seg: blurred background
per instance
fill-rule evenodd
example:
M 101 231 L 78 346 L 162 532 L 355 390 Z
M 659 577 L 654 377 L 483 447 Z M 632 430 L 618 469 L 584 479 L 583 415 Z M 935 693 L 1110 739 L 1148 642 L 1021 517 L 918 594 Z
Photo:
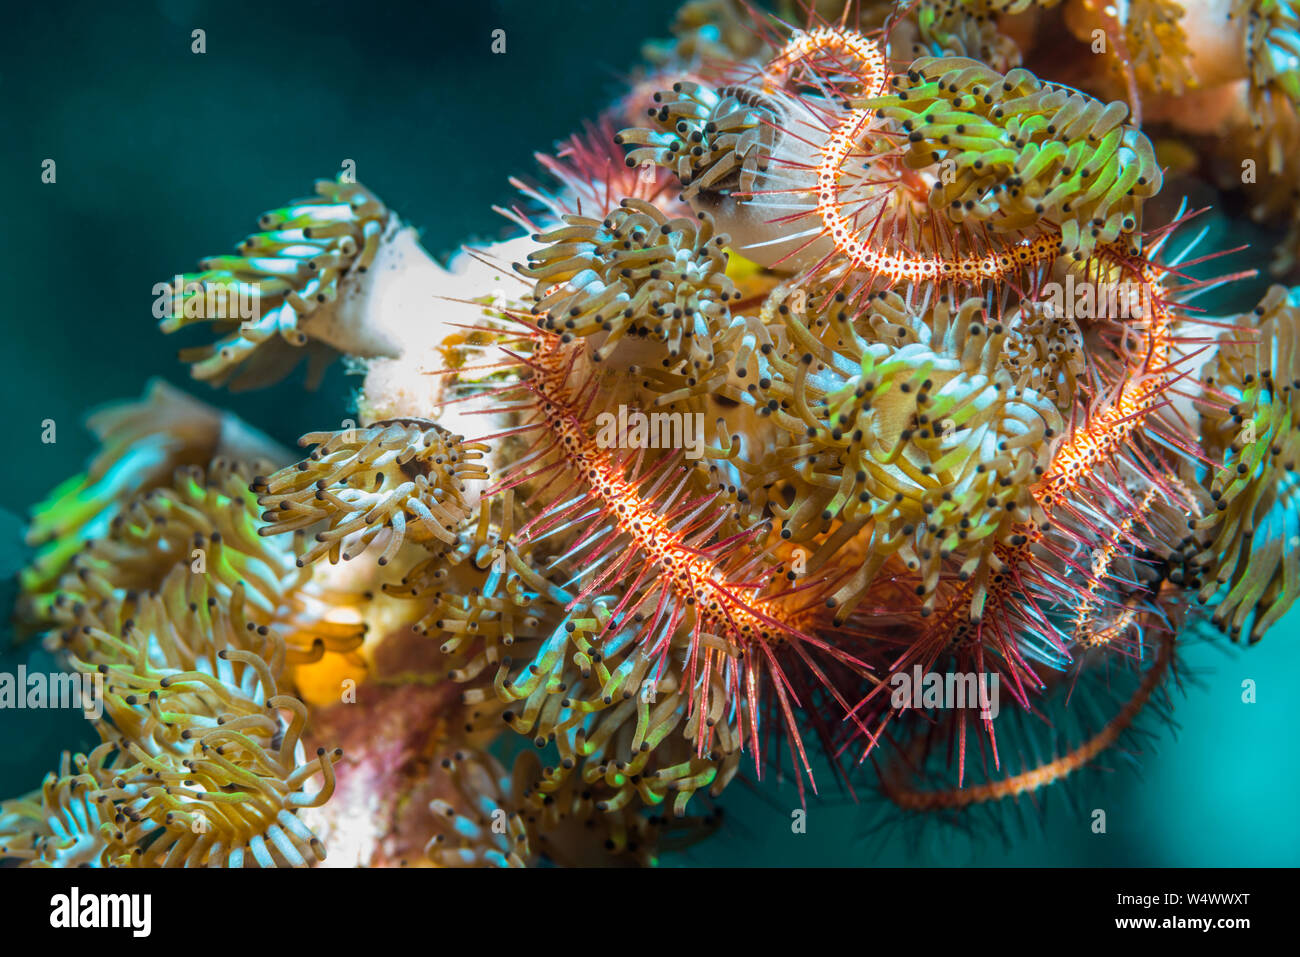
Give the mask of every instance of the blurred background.
M 103 3 L 24 4 L 9 8 L 0 38 L 0 173 L 7 188 L 0 252 L 7 292 L 2 305 L 4 373 L 0 381 L 9 445 L 0 460 L 0 602 L 11 607 L 14 574 L 27 558 L 21 539 L 23 515 L 56 484 L 79 470 L 95 445 L 82 424 L 87 413 L 105 402 L 139 396 L 149 376 L 158 376 L 257 425 L 284 444 L 347 417 L 356 385 L 335 362 L 318 392 L 303 392 L 300 373 L 275 388 L 232 396 L 192 381 L 176 358 L 179 337 L 165 338 L 154 328 L 152 287 L 207 255 L 228 252 L 254 225 L 259 212 L 311 192 L 312 183 L 354 160 L 358 179 L 422 231 L 425 248 L 443 256 L 468 241 L 504 238 L 504 221 L 489 208 L 512 198 L 507 175 L 534 174 L 533 154 L 572 132 L 619 93 L 647 39 L 667 36 L 677 0 L 547 0 L 543 2 L 257 3 L 156 0 L 119 9 Z M 1175 728 L 1161 727 L 1135 760 L 1113 754 L 1072 808 L 1059 799 L 1008 838 L 879 827 L 879 800 L 866 793 L 859 804 L 833 791 L 810 803 L 805 834 L 792 833 L 793 786 L 766 779 L 754 789 L 738 781 L 721 800 L 728 814 L 722 831 L 700 846 L 662 858 L 665 866 L 1290 865 L 1300 864 L 1300 750 L 1299 607 L 1252 650 L 1196 642 L 1186 652 L 1190 682 L 1176 699 Z M 63 749 L 87 749 L 95 740 L 76 712 L 0 710 L 0 797 L 35 788 Z M 53 668 L 34 643 L 11 649 L 8 623 L 0 634 L 0 671 Z M 1221 218 L 1212 222 L 1211 243 L 1258 239 L 1244 226 Z M 1224 309 L 1253 306 L 1259 282 L 1220 296 Z M 1107 834 L 1091 833 L 1091 808 L 1107 810 Z M 1265 261 L 1262 252 L 1235 257 L 1221 272 Z M 491 53 L 491 32 L 506 30 L 507 53 Z M 1257 704 L 1242 704 L 1242 680 L 1257 683 Z M 205 30 L 206 54 L 191 53 L 194 29 Z M 46 158 L 57 162 L 57 182 L 41 183 Z M 57 424 L 57 443 L 39 439 L 46 418 Z

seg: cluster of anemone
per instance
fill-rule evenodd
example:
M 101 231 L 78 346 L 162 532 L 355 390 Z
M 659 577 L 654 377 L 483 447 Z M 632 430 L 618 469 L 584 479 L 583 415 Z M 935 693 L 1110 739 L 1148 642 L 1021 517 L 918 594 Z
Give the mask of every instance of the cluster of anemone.
M 684 820 L 607 810 L 592 800 L 586 786 L 572 778 L 562 789 L 537 790 L 546 773 L 533 753 L 522 753 L 508 773 L 491 754 L 461 748 L 438 758 L 432 773 L 442 784 L 439 797 L 432 802 L 435 824 L 425 853 L 440 867 L 529 867 L 544 859 L 560 866 L 648 866 L 656 863 L 659 852 L 698 838 L 698 832 L 716 828 L 717 816 Z
M 260 230 L 240 242 L 234 255 L 208 257 L 199 263 L 199 272 L 183 274 L 160 328 L 168 334 L 197 323 L 213 323 L 224 337 L 214 344 L 182 351 L 181 360 L 193 363 L 194 377 L 220 384 L 249 387 L 266 383 L 292 369 L 299 357 L 285 354 L 305 349 L 313 363 L 313 377 L 337 354 L 327 337 L 340 301 L 350 295 L 349 282 L 372 266 L 389 223 L 389 211 L 360 184 L 321 180 L 315 195 L 263 213 L 257 222 Z M 242 316 L 247 305 L 257 305 L 260 315 Z
M 1244 58 L 1249 70 L 1251 107 L 1257 111 L 1255 122 L 1256 128 L 1296 123 L 1295 107 L 1300 95 L 1296 82 L 1296 48 L 1300 35 L 1300 11 L 1290 2 L 1260 3 L 1249 0 L 1235 0 L 1230 6 L 1229 18 L 1236 21 L 1235 26 L 1240 36 Z
M 75 775 L 66 767 L 45 782 L 37 808 L 35 796 L 6 807 L 5 857 L 17 848 L 20 858 L 62 865 L 256 867 L 305 866 L 325 858 L 325 849 L 299 817 L 300 810 L 329 800 L 333 785 L 333 764 L 341 755 L 323 750 L 310 759 L 300 746 L 308 708 L 278 686 L 288 657 L 282 636 L 247 619 L 242 585 L 226 599 L 210 591 L 206 579 L 175 567 L 155 590 L 84 613 L 79 624 L 65 636 L 68 667 L 102 682 L 102 716 L 93 721 L 103 744 L 87 757 L 77 756 Z
M 77 538 L 80 545 L 51 591 L 29 591 L 24 607 L 32 623 L 63 630 L 49 633 L 55 648 L 76 641 L 85 620 L 107 608 L 130 608 L 179 570 L 203 579 L 219 600 L 228 601 L 239 591 L 255 623 L 279 628 L 287 641 L 291 661 L 308 660 L 326 652 L 347 653 L 359 647 L 365 630 L 358 620 L 330 619 L 341 596 L 326 593 L 301 570 L 292 551 L 261 537 L 255 496 L 249 489 L 251 466 L 217 457 L 205 469 L 194 465 L 176 467 L 169 482 L 123 498 L 120 509 L 102 532 Z
M 574 779 L 582 781 L 592 804 L 607 812 L 668 803 L 679 818 L 696 790 L 709 790 L 716 796 L 739 769 L 740 743 L 730 723 L 716 712 L 707 719 L 718 726 L 715 747 L 706 755 L 693 754 L 690 745 L 701 732 L 701 716 L 686 717 L 681 641 L 676 641 L 666 662 L 645 653 L 640 638 L 641 614 L 633 615 L 615 630 L 620 594 L 578 596 L 545 571 L 557 557 L 548 547 L 515 545 L 512 497 L 507 496 L 499 523 L 492 529 L 486 506 L 466 545 L 472 558 L 447 575 L 426 576 L 423 568 L 391 588 L 391 593 L 421 603 L 424 614 L 415 627 L 436 642 L 446 658 L 450 680 L 466 686 L 466 701 L 490 695 L 507 706 L 501 717 L 510 728 L 539 747 L 555 746 L 556 765 L 545 767 L 534 788 L 541 801 Z
M 445 655 L 448 680 L 463 686 L 467 704 L 493 698 L 505 706 L 500 719 L 539 749 L 555 747 L 554 764 L 544 765 L 534 753 L 522 754 L 508 776 L 490 755 L 463 747 L 437 760 L 430 773 L 447 784 L 433 804 L 438 827 L 427 850 L 437 863 L 512 866 L 535 862 L 539 854 L 559 863 L 591 863 L 590 853 L 608 852 L 611 862 L 646 863 L 655 852 L 654 833 L 669 816 L 683 833 L 708 826 L 705 819 L 686 816 L 696 790 L 717 795 L 739 768 L 739 742 L 723 737 L 712 756 L 698 758 L 690 745 L 695 726 L 683 721 L 681 678 L 675 669 L 656 680 L 650 677 L 653 661 L 638 655 L 633 633 L 601 639 L 599 626 L 610 617 L 612 601 L 599 599 L 569 608 L 572 596 L 543 576 L 538 555 L 503 549 L 486 521 L 479 521 L 465 543 L 470 558 L 446 574 L 425 578 L 423 568 L 390 588 L 391 594 L 419 602 L 425 616 L 414 626 Z M 601 838 L 589 852 L 570 845 L 555 833 L 578 827 Z M 645 815 L 644 807 L 663 811 Z
M 1206 581 L 1199 595 L 1203 603 L 1224 592 L 1214 611 L 1214 621 L 1235 635 L 1247 634 L 1251 642 L 1257 641 L 1291 606 L 1300 569 L 1296 538 L 1300 530 L 1292 504 L 1296 489 L 1295 470 L 1300 449 L 1297 393 L 1300 389 L 1300 313 L 1283 287 L 1274 286 L 1253 311 L 1237 320 L 1246 337 L 1233 339 L 1242 333 L 1224 332 L 1218 353 L 1204 373 L 1201 419 L 1204 446 L 1214 465 L 1207 472 L 1209 498 L 1205 515 L 1194 524 L 1199 549 L 1192 563 Z
M 894 808 L 963 816 L 1073 780 L 1167 709 L 1183 631 L 1204 620 L 1257 641 L 1296 598 L 1297 309 L 1279 286 L 1251 314 L 1204 320 L 1187 309 L 1193 251 L 1143 209 L 1166 185 L 1138 102 L 1109 101 L 1039 77 L 1010 31 L 1019 16 L 1111 17 L 1082 3 L 970 0 L 865 6 L 801 30 L 748 23 L 735 3 L 693 2 L 633 93 L 540 164 L 552 179 L 503 212 L 524 234 L 439 266 L 384 204 L 355 182 L 321 182 L 316 196 L 268 213 L 238 251 L 184 277 L 164 330 L 213 321 L 221 338 L 183 357 L 198 378 L 237 389 L 283 376 L 302 355 L 352 355 L 365 376 L 356 426 L 304 435 L 301 461 L 167 386 L 91 420 L 104 450 L 35 511 L 22 611 L 69 669 L 105 682 L 100 748 L 66 759 L 39 791 L 0 806 L 0 856 L 35 865 L 301 865 L 321 862 L 455 866 L 647 864 L 717 828 L 717 804 L 736 777 L 790 766 L 806 799 L 822 754 L 850 784 L 866 765 Z M 1198 77 L 1165 69 L 1199 44 L 1172 6 L 1150 1 L 1105 24 L 1128 94 L 1194 86 Z M 913 670 L 997 676 L 1008 714 L 892 700 L 890 679 Z M 1286 16 L 1274 10 L 1246 31 L 1256 90 L 1279 96 L 1290 81 L 1269 47 L 1285 42 Z M 1077 283 L 1098 293 L 1078 308 L 1059 294 Z M 246 297 L 263 311 L 235 322 Z
M 280 381 L 307 358 L 307 387 L 316 388 L 329 365 L 340 355 L 374 358 L 399 356 L 443 271 L 419 244 L 416 233 L 363 186 L 346 174 L 316 183 L 316 194 L 265 212 L 258 219 L 259 231 L 244 238 L 233 255 L 212 256 L 199 262 L 199 272 L 180 274 L 170 282 L 160 329 L 169 334 L 208 324 L 220 336 L 215 342 L 179 350 L 195 379 L 237 390 L 261 387 Z
M 1081 260 L 1098 246 L 1140 229 L 1140 203 L 1160 190 L 1162 175 L 1150 141 L 1141 131 L 1124 123 L 1129 109 L 1121 102 L 1103 104 L 1076 91 L 1046 83 L 1022 68 L 1003 75 L 975 61 L 920 59 L 913 62 L 906 75 L 893 78 L 888 95 L 868 100 L 866 105 L 899 124 L 909 143 L 905 159 L 911 167 L 940 166 L 941 174 L 929 197 L 932 206 L 947 213 L 954 222 L 979 222 L 999 231 L 1025 230 L 1049 219 L 1060 229 L 1062 246 Z
M 22 576 L 21 586 L 28 599 L 48 600 L 76 552 L 90 539 L 106 531 L 133 495 L 161 486 L 171 479 L 175 469 L 184 466 L 206 466 L 215 459 L 279 464 L 288 455 L 273 442 L 233 417 L 203 404 L 161 381 L 153 380 L 141 400 L 113 404 L 89 416 L 87 424 L 102 446 L 83 474 L 70 478 L 55 488 L 45 501 L 34 507 L 26 541 L 39 551 Z
M 1014 29 L 1015 20 L 1040 18 L 1048 11 L 1064 8 L 1066 22 L 1077 37 L 1096 43 L 1098 28 L 1103 32 L 1105 46 L 1091 52 L 1104 54 L 1113 73 L 1128 75 L 1142 89 L 1179 94 L 1197 82 L 1190 66 L 1191 52 L 1182 22 L 1185 12 L 1182 6 L 1169 0 L 1138 0 L 1118 9 L 1107 8 L 1093 0 L 1062 3 L 1058 0 L 920 0 L 917 18 L 918 49 L 927 52 L 976 58 L 999 69 L 1021 66 L 1025 53 L 1021 46 L 1026 31 Z
M 670 362 L 681 357 L 694 368 L 713 365 L 712 337 L 730 324 L 729 300 L 741 297 L 725 273 L 727 237 L 715 235 L 710 218 L 669 220 L 655 205 L 636 199 L 626 199 L 602 221 L 567 215 L 561 227 L 535 237 L 546 246 L 531 255 L 521 274 L 535 281 L 533 311 L 539 315 L 538 325 L 565 338 L 600 335 L 602 342 L 595 355 L 606 359 L 627 335 L 664 342 Z
M 939 0 L 924 0 L 917 13 L 918 52 L 975 57 L 1001 70 L 1058 53 L 1062 34 L 1101 57 L 1087 57 L 1106 66 L 1104 71 L 1084 68 L 1084 82 L 1095 90 L 1124 95 L 1130 106 L 1199 141 L 1215 163 L 1190 163 L 1214 174 L 1223 190 L 1240 190 L 1256 219 L 1292 226 L 1274 252 L 1273 272 L 1283 274 L 1294 266 L 1296 247 L 1293 155 L 1300 132 L 1295 65 L 1300 19 L 1294 4 L 1239 0 L 1221 4 L 1190 1 L 1148 0 L 1113 6 L 1086 0 Z M 1248 157 L 1259 170 L 1243 178 L 1241 164 Z
M 714 90 L 694 82 L 679 82 L 669 91 L 654 93 L 654 99 L 660 106 L 647 109 L 655 124 L 655 129 L 631 129 L 616 135 L 615 142 L 620 145 L 634 145 L 638 147 L 627 154 L 625 162 L 629 168 L 641 169 L 650 164 L 671 169 L 683 187 L 683 195 L 688 196 L 701 190 L 731 187 L 751 190 L 755 184 L 754 165 L 762 160 L 764 149 L 770 148 L 770 127 L 763 125 L 763 98 L 741 88 Z
M 941 566 L 951 559 L 966 577 L 986 573 L 993 548 L 1020 534 L 1017 526 L 1044 519 L 1029 490 L 1049 465 L 1051 440 L 1065 429 L 1062 413 L 1074 397 L 1044 390 L 1033 374 L 1049 363 L 1013 365 L 1006 360 L 1036 346 L 1041 355 L 1052 352 L 1046 341 L 1029 341 L 1018 316 L 990 322 L 978 297 L 953 306 L 945 298 L 918 315 L 897 294 L 881 293 L 865 314 L 854 317 L 845 303 L 815 301 L 808 316 L 787 312 L 788 341 L 804 353 L 793 361 L 773 359 L 774 379 L 759 394 L 764 410 L 808 456 L 798 472 L 808 491 L 784 520 L 782 535 L 797 542 L 817 541 L 813 562 L 820 566 L 837 547 L 865 533 L 870 557 L 834 597 L 842 615 L 858 602 L 882 566 L 896 556 L 918 573 L 917 593 L 926 596 L 923 614 L 932 612 Z M 827 538 L 823 534 L 834 521 L 842 530 Z
M 330 433 L 312 433 L 302 437 L 301 443 L 317 445 L 309 457 L 270 476 L 254 478 L 251 488 L 257 493 L 265 525 L 258 529 L 261 536 L 297 532 L 325 522 L 326 530 L 316 533 L 313 546 L 296 560 L 300 567 L 327 555 L 331 562 L 357 557 L 379 539 L 385 540 L 377 564 L 386 565 L 407 540 L 438 548 L 455 545 L 457 525 L 468 515 L 468 482 L 485 478 L 486 472 L 477 462 L 485 448 L 449 434 L 431 421 L 396 421 L 375 423 L 363 429 L 350 428 Z
M 90 770 L 99 770 L 112 751 L 111 745 L 102 745 L 90 755 L 63 753 L 58 770 L 47 774 L 39 789 L 27 795 L 0 803 L 0 858 L 20 861 L 30 867 L 69 867 L 94 866 L 102 862 L 108 845 L 102 831 L 112 828 L 116 812 L 108 814 L 110 806 L 97 792 L 98 776 Z M 74 762 L 78 773 L 72 774 Z

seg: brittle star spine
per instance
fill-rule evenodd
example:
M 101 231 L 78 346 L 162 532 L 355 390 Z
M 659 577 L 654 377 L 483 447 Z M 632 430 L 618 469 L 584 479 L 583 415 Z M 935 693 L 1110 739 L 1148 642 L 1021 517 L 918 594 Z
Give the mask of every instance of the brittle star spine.
M 1052 262 L 1060 254 L 1062 234 L 1050 226 L 1044 234 L 1009 246 L 995 252 L 948 256 L 933 254 L 882 251 L 860 236 L 871 229 L 869 225 L 857 230 L 842 211 L 840 180 L 845 163 L 856 148 L 858 139 L 872 118 L 872 109 L 860 108 L 851 110 L 829 134 L 820 151 L 817 167 L 816 210 L 838 253 L 847 260 L 850 269 L 867 271 L 896 283 L 947 279 L 971 281 L 1009 279 L 1019 270 Z M 866 95 L 876 95 L 889 79 L 880 45 L 853 31 L 823 29 L 795 35 L 765 72 L 765 81 L 770 85 L 794 64 L 826 50 L 849 55 L 862 65 L 856 77 Z
M 545 427 L 565 462 L 643 558 L 643 569 L 627 592 L 626 604 L 635 596 L 641 583 L 659 573 L 664 587 L 653 620 L 664 621 L 665 602 L 672 597 L 667 623 L 648 655 L 666 653 L 668 642 L 692 610 L 694 614 L 687 674 L 692 686 L 690 706 L 706 714 L 710 711 L 710 676 L 721 672 L 734 706 L 743 700 L 748 708 L 748 736 L 758 762 L 759 689 L 757 668 L 744 660 L 750 652 L 759 652 L 758 664 L 766 666 L 794 748 L 815 789 L 810 763 L 794 721 L 793 706 L 800 704 L 772 652 L 775 645 L 789 642 L 806 661 L 803 645 L 811 646 L 853 666 L 859 663 L 826 643 L 797 631 L 776 598 L 762 596 L 763 587 L 750 581 L 733 581 L 725 564 L 699 547 L 667 513 L 665 505 L 625 476 L 626 464 L 589 434 L 581 406 L 568 383 L 574 354 L 557 336 L 542 332 L 527 363 L 533 374 L 524 382 L 535 397 L 538 420 L 531 428 Z M 701 755 L 708 749 L 713 731 L 701 720 L 696 744 Z M 586 584 L 580 600 L 614 572 L 608 570 Z M 608 627 L 613 629 L 624 606 L 619 606 Z M 626 562 L 610 565 L 620 570 Z
M 904 809 L 918 811 L 965 808 L 977 804 L 995 801 L 1037 791 L 1081 769 L 1114 744 L 1131 725 L 1156 691 L 1169 669 L 1173 659 L 1174 634 L 1166 633 L 1158 647 L 1154 661 L 1143 676 L 1138 687 L 1116 715 L 1101 730 L 1064 756 L 1008 778 L 970 787 L 931 791 L 912 789 L 893 782 L 886 782 L 885 791 L 892 801 Z

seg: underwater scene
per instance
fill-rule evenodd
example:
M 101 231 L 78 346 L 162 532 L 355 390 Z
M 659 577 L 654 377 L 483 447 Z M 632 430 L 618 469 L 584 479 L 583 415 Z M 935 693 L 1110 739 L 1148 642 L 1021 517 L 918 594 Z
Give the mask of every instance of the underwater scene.
M 0 48 L 7 196 L 4 406 L 10 427 L 0 514 L 0 868 L 545 867 L 1292 867 L 1300 864 L 1300 608 L 1300 7 L 1289 0 L 681 0 L 348 4 L 152 0 L 127 7 L 72 1 L 11 8 Z

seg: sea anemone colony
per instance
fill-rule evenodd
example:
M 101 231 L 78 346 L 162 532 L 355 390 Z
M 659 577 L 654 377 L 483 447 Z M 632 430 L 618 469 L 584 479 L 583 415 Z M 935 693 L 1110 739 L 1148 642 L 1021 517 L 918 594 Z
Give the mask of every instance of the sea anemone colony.
M 34 510 L 18 617 L 72 672 L 103 677 L 98 748 L 64 757 L 39 790 L 0 805 L 0 856 L 28 865 L 229 866 L 643 864 L 718 827 L 722 792 L 738 777 L 793 776 L 805 801 L 838 786 L 899 816 L 971 823 L 982 810 L 1047 799 L 1171 706 L 1182 643 L 1199 630 L 1254 644 L 1287 612 L 1300 588 L 1294 470 L 1300 450 L 1300 300 L 1279 284 L 1242 315 L 1213 316 L 1191 304 L 1198 293 L 1233 282 L 1186 224 L 1195 214 L 1161 199 L 1178 145 L 1158 148 L 1148 128 L 1200 135 L 1172 116 L 1181 97 L 1258 147 L 1259 175 L 1283 182 L 1296 153 L 1296 17 L 1288 3 L 1063 0 L 924 0 L 760 13 L 723 0 L 696 0 L 683 9 L 673 40 L 653 45 L 630 93 L 561 146 L 504 212 L 519 234 L 439 265 L 375 193 L 342 178 L 263 216 L 233 254 L 209 258 L 176 289 L 161 331 L 210 327 L 210 343 L 180 352 L 196 379 L 229 389 L 256 387 L 343 354 L 365 375 L 352 420 L 326 408 L 297 453 L 165 384 L 91 418 L 103 451 Z M 1283 228 L 1300 221 L 1293 195 L 1269 185 L 1255 213 Z M 929 694 L 931 675 L 972 679 L 957 702 Z M 1295 233 L 1277 246 L 1279 269 L 1294 259 Z M 257 316 L 231 318 L 251 294 Z

